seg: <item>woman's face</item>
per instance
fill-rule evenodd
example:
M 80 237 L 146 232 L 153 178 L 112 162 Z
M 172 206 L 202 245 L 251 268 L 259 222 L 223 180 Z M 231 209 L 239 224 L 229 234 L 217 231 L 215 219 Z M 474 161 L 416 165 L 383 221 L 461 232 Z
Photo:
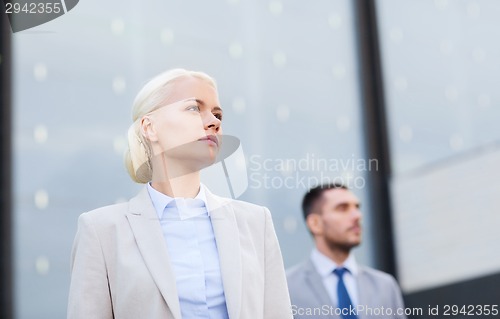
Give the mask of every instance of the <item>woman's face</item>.
M 210 165 L 214 162 L 220 146 L 222 111 L 216 89 L 204 80 L 192 77 L 185 77 L 173 82 L 173 93 L 169 97 L 160 108 L 143 117 L 142 124 L 143 132 L 150 141 L 154 157 L 163 156 L 170 161 L 174 160 L 182 166 L 197 170 Z

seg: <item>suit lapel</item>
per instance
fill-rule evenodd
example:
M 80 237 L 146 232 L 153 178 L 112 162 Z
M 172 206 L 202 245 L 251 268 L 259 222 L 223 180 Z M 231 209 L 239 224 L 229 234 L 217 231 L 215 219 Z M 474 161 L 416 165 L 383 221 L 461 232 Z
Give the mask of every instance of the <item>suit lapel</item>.
M 166 245 L 157 215 L 146 188 L 144 188 L 137 196 L 130 200 L 129 210 L 127 217 L 138 246 L 145 263 L 161 293 L 173 315 L 177 319 L 181 319 L 180 307 L 176 287 L 176 282 L 171 268 Z
M 379 292 L 375 291 L 372 291 L 372 286 L 371 282 L 367 276 L 366 272 L 360 265 L 358 272 L 357 280 L 356 281 L 358 293 L 358 301 L 359 305 L 363 305 L 371 308 L 380 306 L 373 302 L 373 298 Z M 358 314 L 358 319 L 364 319 L 365 317 L 363 313 Z
M 213 195 L 205 187 L 205 191 L 207 202 L 207 208 L 209 211 L 215 236 L 219 257 L 222 278 L 226 302 L 228 313 L 230 318 L 239 318 L 240 314 L 242 293 L 242 275 L 241 252 L 239 232 L 234 211 L 228 200 L 224 200 Z
M 312 261 L 308 259 L 305 266 L 306 276 L 306 281 L 314 295 L 316 300 L 319 301 L 320 305 L 331 305 L 332 303 L 329 296 L 330 296 L 326 290 L 323 281 L 321 277 L 318 273 Z M 330 318 L 338 318 L 334 316 L 330 316 Z M 338 305 L 334 305 L 335 307 Z

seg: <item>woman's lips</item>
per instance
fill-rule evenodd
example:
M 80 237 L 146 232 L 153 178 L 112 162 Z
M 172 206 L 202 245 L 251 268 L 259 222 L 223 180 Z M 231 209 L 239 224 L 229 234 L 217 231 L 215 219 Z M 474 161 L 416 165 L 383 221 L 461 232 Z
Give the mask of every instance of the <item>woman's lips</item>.
M 198 140 L 202 141 L 206 141 L 210 144 L 215 144 L 217 146 L 219 145 L 218 140 L 218 138 L 214 135 L 207 135 L 207 136 L 200 139 Z

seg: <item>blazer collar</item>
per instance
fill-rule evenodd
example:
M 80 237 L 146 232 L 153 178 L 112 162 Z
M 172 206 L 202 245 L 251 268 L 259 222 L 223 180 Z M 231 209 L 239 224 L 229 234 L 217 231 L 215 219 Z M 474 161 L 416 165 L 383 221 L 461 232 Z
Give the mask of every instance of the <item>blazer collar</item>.
M 166 245 L 156 211 L 145 186 L 138 195 L 129 201 L 129 211 L 127 216 L 142 256 L 153 278 L 175 319 L 181 319 L 181 315 L 175 277 L 172 271 Z M 241 251 L 239 233 L 236 217 L 231 204 L 231 200 L 214 195 L 205 187 L 206 202 L 214 231 L 219 257 L 221 273 L 228 313 L 230 318 L 236 318 L 240 317 L 242 290 L 242 272 Z

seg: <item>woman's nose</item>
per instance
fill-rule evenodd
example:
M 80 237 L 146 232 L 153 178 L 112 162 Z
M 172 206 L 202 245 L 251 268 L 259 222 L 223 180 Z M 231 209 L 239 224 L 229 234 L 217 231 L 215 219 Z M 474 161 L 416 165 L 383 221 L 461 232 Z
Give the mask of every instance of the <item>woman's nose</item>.
M 214 114 L 210 113 L 206 116 L 205 123 L 205 129 L 212 129 L 217 133 L 219 132 L 221 124 L 221 120 L 217 118 Z

